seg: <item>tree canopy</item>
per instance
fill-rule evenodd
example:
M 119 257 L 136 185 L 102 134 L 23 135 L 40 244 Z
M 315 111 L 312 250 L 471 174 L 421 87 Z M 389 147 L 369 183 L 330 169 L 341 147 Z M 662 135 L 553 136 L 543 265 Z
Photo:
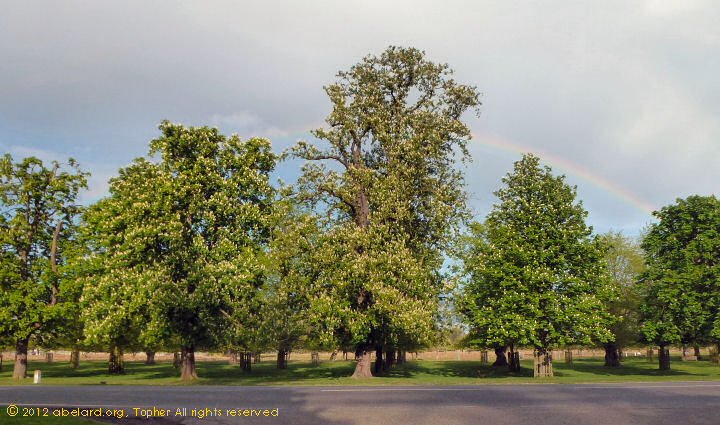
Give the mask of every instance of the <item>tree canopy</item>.
M 0 334 L 14 341 L 17 354 L 13 378 L 26 378 L 28 340 L 34 335 L 40 336 L 50 330 L 48 325 L 59 314 L 58 304 L 62 302 L 60 290 L 62 274 L 60 267 L 65 262 L 64 253 L 68 241 L 74 236 L 75 218 L 81 209 L 77 203 L 78 192 L 86 186 L 86 173 L 82 172 L 76 162 L 71 158 L 65 167 L 54 161 L 49 169 L 41 160 L 31 156 L 15 163 L 10 155 L 6 154 L 0 162 Z
M 466 278 L 461 307 L 470 326 L 486 346 L 529 345 L 543 353 L 559 346 L 605 341 L 613 337 L 607 327 L 611 322 L 604 303 L 613 296 L 603 261 L 604 249 L 599 239 L 591 235 L 591 229 L 585 223 L 586 212 L 576 197 L 576 190 L 564 182 L 564 176 L 553 176 L 550 167 L 540 167 L 538 158 L 527 153 L 503 179 L 503 187 L 495 193 L 499 201 L 489 214 L 484 227 L 472 227 L 472 242 L 463 257 Z
M 317 309 L 325 315 L 324 322 L 332 323 L 326 336 L 333 339 L 336 334 L 349 335 L 367 361 L 359 362 L 355 377 L 370 377 L 369 351 L 374 348 L 379 353 L 403 340 L 416 341 L 424 339 L 432 329 L 438 296 L 443 290 L 443 281 L 439 272 L 450 237 L 466 214 L 462 174 L 455 166 L 455 156 L 467 157 L 466 145 L 471 133 L 462 120 L 463 112 L 479 107 L 478 93 L 474 87 L 456 83 L 448 66 L 426 60 L 423 52 L 410 48 L 391 47 L 378 56 L 368 56 L 348 70 L 339 72 L 337 81 L 324 88 L 334 108 L 326 120 L 328 127 L 315 130 L 313 135 L 327 144 L 323 149 L 302 141 L 291 150 L 293 155 L 308 161 L 298 182 L 300 197 L 325 210 L 328 222 L 327 241 L 322 245 L 325 251 Z
M 637 240 L 626 236 L 619 232 L 611 231 L 601 236 L 607 247 L 605 258 L 607 265 L 611 284 L 618 296 L 608 301 L 608 312 L 613 316 L 614 321 L 610 326 L 613 338 L 605 343 L 606 357 L 606 366 L 620 366 L 618 352 L 624 348 L 638 343 L 641 337 L 640 321 L 640 309 L 644 292 L 643 286 L 638 283 L 638 277 L 645 269 L 643 253 Z
M 720 297 L 720 201 L 713 196 L 695 196 L 677 200 L 676 202 L 652 213 L 659 221 L 653 224 L 642 241 L 647 269 L 640 277 L 641 283 L 648 287 L 642 310 L 642 330 L 647 341 L 663 347 L 675 343 L 706 343 L 720 341 L 720 319 L 719 315 Z
M 182 351 L 182 380 L 195 378 L 194 354 L 195 348 L 216 346 L 224 339 L 235 323 L 250 323 L 247 318 L 257 307 L 257 288 L 262 284 L 264 275 L 263 248 L 267 241 L 272 220 L 274 191 L 267 181 L 276 161 L 265 139 L 250 139 L 244 142 L 235 135 L 228 138 L 218 133 L 216 128 L 201 127 L 195 128 L 163 122 L 160 126 L 162 136 L 150 142 L 150 155 L 160 154 L 159 163 L 140 158 L 111 181 L 111 195 L 90 208 L 85 221 L 96 238 L 96 273 L 89 276 L 93 283 L 86 285 L 89 302 L 86 314 L 86 331 L 89 337 L 112 344 L 115 337 L 124 337 L 122 329 L 138 330 L 138 338 L 148 344 L 173 340 Z

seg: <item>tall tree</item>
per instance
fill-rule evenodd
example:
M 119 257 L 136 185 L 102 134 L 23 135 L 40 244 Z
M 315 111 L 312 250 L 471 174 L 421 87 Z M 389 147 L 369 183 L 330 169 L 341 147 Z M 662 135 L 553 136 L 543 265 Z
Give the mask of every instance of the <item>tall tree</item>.
M 168 215 L 171 203 L 157 165 L 142 159 L 137 159 L 134 163 L 119 171 L 119 176 L 110 180 L 110 196 L 100 200 L 89 207 L 83 216 L 80 228 L 81 239 L 85 241 L 86 255 L 77 265 L 79 285 L 82 289 L 81 320 L 84 324 L 84 333 L 87 343 L 106 350 L 110 353 L 108 368 L 110 373 L 123 373 L 123 350 L 140 344 L 141 329 L 145 330 L 142 336 L 154 341 L 166 338 L 157 328 L 145 326 L 152 320 L 150 305 L 152 301 L 156 284 L 162 281 L 168 272 L 162 260 L 168 242 L 164 236 L 171 232 Z
M 322 321 L 344 328 L 343 332 L 328 329 L 328 339 L 340 334 L 352 336 L 360 360 L 353 377 L 370 378 L 370 352 L 379 353 L 399 340 L 413 341 L 427 337 L 426 332 L 431 332 L 438 295 L 443 289 L 439 270 L 451 234 L 465 214 L 462 174 L 454 167 L 455 154 L 467 158 L 466 145 L 471 133 L 462 120 L 463 112 L 480 106 L 476 88 L 456 83 L 448 66 L 426 60 L 423 52 L 413 48 L 390 47 L 379 56 L 368 56 L 347 71 L 339 72 L 337 81 L 324 88 L 334 108 L 326 120 L 329 127 L 312 131 L 315 137 L 328 143 L 324 150 L 302 141 L 291 150 L 294 155 L 307 161 L 298 185 L 303 197 L 326 209 L 329 222 L 328 243 L 323 246 L 325 257 L 334 259 L 319 277 L 323 294 L 317 298 L 317 310 L 326 315 Z
M 477 222 L 470 222 L 467 228 L 467 233 L 458 238 L 455 255 L 460 261 L 455 267 L 455 272 L 463 280 L 462 291 L 458 294 L 455 307 L 461 316 L 471 328 L 466 340 L 469 345 L 482 349 L 493 348 L 496 358 L 493 366 L 509 367 L 513 372 L 519 368 L 519 363 L 508 362 L 506 355 L 508 346 L 512 346 L 511 356 L 514 351 L 514 340 L 500 341 L 496 340 L 488 345 L 489 340 L 486 327 L 481 328 L 471 325 L 477 313 L 475 299 L 486 289 L 483 284 L 484 278 L 479 271 L 483 269 L 485 256 L 490 254 L 491 244 L 488 239 L 487 226 Z
M 150 142 L 150 155 L 160 154 L 158 163 L 140 159 L 111 181 L 110 196 L 93 208 L 88 220 L 97 235 L 99 270 L 92 285 L 85 284 L 93 306 L 86 321 L 87 335 L 109 340 L 117 326 L 105 327 L 109 323 L 141 317 L 147 322 L 138 327 L 140 341 L 147 346 L 177 344 L 181 352 L 181 380 L 196 378 L 194 355 L 196 348 L 219 346 L 230 332 L 237 332 L 236 324 L 247 321 L 258 294 L 257 289 L 263 282 L 264 266 L 261 258 L 272 220 L 274 191 L 269 184 L 269 175 L 277 161 L 267 140 L 253 138 L 243 142 L 235 135 L 228 138 L 218 133 L 217 128 L 177 126 L 166 121 L 160 125 L 162 136 Z M 129 311 L 141 311 L 138 315 L 125 315 Z
M 0 161 L 0 310 L 0 335 L 5 334 L 14 340 L 16 354 L 13 379 L 25 379 L 27 372 L 27 351 L 30 337 L 49 331 L 52 320 L 58 313 L 58 305 L 62 300 L 60 285 L 62 274 L 59 268 L 64 261 L 63 252 L 67 240 L 72 237 L 75 226 L 75 218 L 81 208 L 76 204 L 79 190 L 86 188 L 86 173 L 82 172 L 72 158 L 68 160 L 66 172 L 59 163 L 53 161 L 51 167 L 46 167 L 40 159 L 30 157 L 16 163 L 8 153 Z
M 50 329 L 35 340 L 35 344 L 48 349 L 67 349 L 71 350 L 70 367 L 76 369 L 79 365 L 79 358 L 80 350 L 92 348 L 84 345 L 83 326 L 81 318 L 82 306 L 80 299 L 82 295 L 82 284 L 83 268 L 86 263 L 85 259 L 87 252 L 86 245 L 79 228 L 75 228 L 71 237 L 65 239 L 62 251 L 62 263 L 57 265 L 60 276 L 58 288 L 58 296 L 63 300 L 56 305 L 56 313 L 50 323 Z
M 645 259 L 648 268 L 640 277 L 640 282 L 648 287 L 642 311 L 642 330 L 647 341 L 659 345 L 661 350 L 659 369 L 669 369 L 669 358 L 664 355 L 664 348 L 673 343 L 703 343 L 720 341 L 720 331 L 718 320 L 720 301 L 720 201 L 714 196 L 691 196 L 652 213 L 659 221 L 651 226 L 641 245 L 646 252 Z
M 604 344 L 605 353 L 605 365 L 611 367 L 620 366 L 620 359 L 618 353 L 625 347 L 638 342 L 641 336 L 639 321 L 640 309 L 642 303 L 643 291 L 642 286 L 638 284 L 638 276 L 644 271 L 643 252 L 637 241 L 618 232 L 611 231 L 601 236 L 607 247 L 605 258 L 610 278 L 610 283 L 614 286 L 618 297 L 610 300 L 608 304 L 608 311 L 615 319 L 610 328 L 613 338 Z
M 495 193 L 499 200 L 486 220 L 487 229 L 481 237 L 464 268 L 468 279 L 464 288 L 463 305 L 470 327 L 485 338 L 485 346 L 510 346 L 511 353 L 520 345 L 529 345 L 535 348 L 537 362 L 541 363 L 540 375 L 552 374 L 550 350 L 558 346 L 590 343 L 594 340 L 607 341 L 612 337 L 608 328 L 611 320 L 605 308 L 605 302 L 613 296 L 603 261 L 604 250 L 601 241 L 591 235 L 592 231 L 585 223 L 586 212 L 576 197 L 576 190 L 564 182 L 564 176 L 553 176 L 550 167 L 540 167 L 538 158 L 527 153 L 503 179 L 504 186 Z
M 286 197 L 278 203 L 277 223 L 274 229 L 269 254 L 269 266 L 268 281 L 262 291 L 263 295 L 262 333 L 268 339 L 268 347 L 278 351 L 277 368 L 286 369 L 288 353 L 312 333 L 310 304 L 314 291 L 316 279 L 319 273 L 314 267 L 317 263 L 314 259 L 318 247 L 321 242 L 321 232 L 317 225 L 317 218 L 300 206 L 293 203 L 290 197 Z

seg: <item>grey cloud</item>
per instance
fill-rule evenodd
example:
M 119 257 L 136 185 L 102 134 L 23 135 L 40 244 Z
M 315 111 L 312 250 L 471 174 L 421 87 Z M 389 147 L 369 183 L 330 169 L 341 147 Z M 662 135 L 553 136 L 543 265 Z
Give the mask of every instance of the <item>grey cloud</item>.
M 0 138 L 4 145 L 55 152 L 59 157 L 74 156 L 105 176 L 147 150 L 147 141 L 157 135 L 156 125 L 164 118 L 190 125 L 217 125 L 223 132 L 272 138 L 279 150 L 324 119 L 330 106 L 321 87 L 368 53 L 380 53 L 389 43 L 424 48 L 431 59 L 450 63 L 459 80 L 477 86 L 484 94 L 481 118 L 468 117 L 475 133 L 496 135 L 532 150 L 560 157 L 658 207 L 688 194 L 718 192 L 720 147 L 720 85 L 716 76 L 720 70 L 720 7 L 714 1 L 505 1 L 327 1 L 296 2 L 176 1 L 15 1 L 4 5 L 0 20 Z M 474 205 L 480 214 L 489 211 L 498 179 L 510 168 L 517 155 L 479 147 L 467 172 Z M 610 195 L 577 179 L 579 190 L 598 228 L 640 228 L 647 219 Z M 98 179 L 92 183 L 95 194 L 104 187 Z

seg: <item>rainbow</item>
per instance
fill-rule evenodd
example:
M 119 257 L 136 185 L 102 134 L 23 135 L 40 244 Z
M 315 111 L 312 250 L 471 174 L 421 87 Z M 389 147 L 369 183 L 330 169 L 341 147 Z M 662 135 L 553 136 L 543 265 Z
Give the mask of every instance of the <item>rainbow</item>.
M 642 213 L 649 216 L 656 208 L 649 203 L 606 179 L 593 174 L 561 157 L 547 153 L 536 148 L 521 145 L 496 136 L 492 136 L 485 134 L 473 133 L 470 144 L 477 143 L 518 156 L 527 153 L 532 153 L 538 156 L 542 162 L 549 164 L 565 173 L 570 174 L 583 180 L 609 194 Z M 314 139 L 307 131 L 292 131 L 280 138 L 290 140 L 297 137 L 309 139 Z M 321 123 L 312 128 L 322 127 Z
M 645 214 L 649 215 L 656 209 L 646 201 L 611 182 L 587 171 L 558 156 L 546 153 L 538 149 L 520 145 L 498 137 L 478 134 L 472 134 L 472 138 L 470 143 L 477 143 L 497 149 L 501 151 L 517 154 L 532 153 L 538 156 L 542 161 L 560 169 L 562 171 L 577 177 L 608 193 Z

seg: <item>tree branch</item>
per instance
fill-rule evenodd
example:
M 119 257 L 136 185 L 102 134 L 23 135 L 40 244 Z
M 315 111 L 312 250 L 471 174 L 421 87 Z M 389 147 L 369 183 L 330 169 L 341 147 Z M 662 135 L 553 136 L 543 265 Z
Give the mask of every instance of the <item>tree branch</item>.
M 311 161 L 323 160 L 330 159 L 334 160 L 340 163 L 347 169 L 348 167 L 348 162 L 340 157 L 336 155 L 325 154 L 325 155 L 306 156 L 305 159 Z
M 58 218 L 54 231 L 51 245 L 50 260 L 51 269 L 54 275 L 57 275 L 57 248 L 59 235 L 62 227 L 62 218 Z M 57 296 L 59 291 L 56 284 L 56 280 L 57 276 L 54 276 L 53 282 L 51 285 L 51 297 L 50 306 L 54 306 L 58 302 Z

